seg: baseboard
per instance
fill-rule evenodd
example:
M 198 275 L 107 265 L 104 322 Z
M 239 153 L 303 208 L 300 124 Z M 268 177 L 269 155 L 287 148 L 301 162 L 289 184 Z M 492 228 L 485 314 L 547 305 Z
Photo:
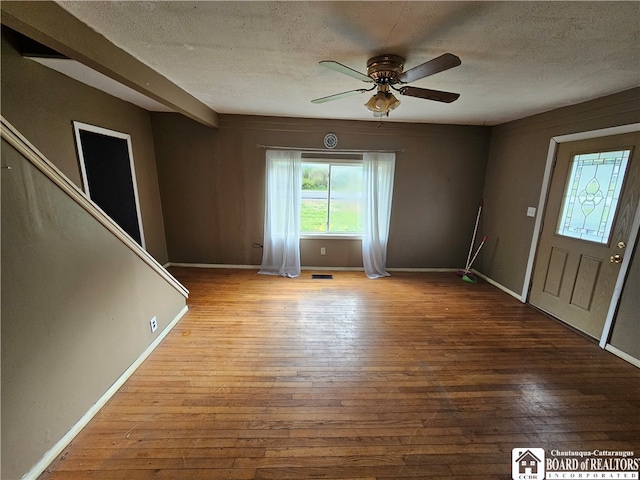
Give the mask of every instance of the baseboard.
M 245 265 L 223 264 L 196 263 L 175 262 L 169 262 L 165 265 L 168 267 L 176 267 L 199 268 L 206 268 L 229 269 L 250 269 L 259 270 L 261 265 Z
M 208 268 L 231 269 L 251 269 L 260 270 L 260 265 L 245 265 L 223 264 L 188 263 L 179 262 L 168 262 L 164 267 Z M 454 268 L 400 268 L 387 268 L 386 270 L 390 272 L 418 272 L 432 273 L 444 272 L 446 273 L 458 271 Z M 364 271 L 364 267 L 349 267 L 327 266 L 301 266 L 301 270 L 317 270 L 340 271 Z
M 521 302 L 526 304 L 526 299 L 522 298 L 522 295 L 519 294 L 505 287 L 494 280 L 479 272 L 473 269 L 473 273 L 487 282 L 499 289 L 515 298 Z
M 312 271 L 310 270 L 319 271 L 364 271 L 364 267 L 348 267 L 326 266 L 301 266 L 301 271 Z
M 176 316 L 134 362 L 113 384 L 64 436 L 41 458 L 39 462 L 32 467 L 22 478 L 22 480 L 36 480 L 89 422 L 126 381 L 162 341 L 166 336 L 175 326 L 188 310 L 188 306 L 185 306 Z
M 387 268 L 386 270 L 389 272 L 406 272 L 427 273 L 450 273 L 457 272 L 459 269 L 451 268 L 407 268 L 399 267 L 397 268 Z
M 399 267 L 397 268 L 386 268 L 386 272 L 405 272 L 428 273 L 450 273 L 458 271 L 453 268 L 405 268 Z M 364 271 L 364 267 L 348 267 L 306 266 L 302 266 L 301 269 L 304 270 L 336 271 Z
M 259 265 L 249 265 L 227 264 L 190 263 L 178 262 L 169 262 L 166 267 L 204 268 L 219 269 L 241 269 L 260 270 L 261 266 Z M 323 270 L 346 271 L 362 271 L 364 267 L 331 267 L 309 266 L 301 266 L 301 270 Z
M 622 351 L 615 347 L 610 344 L 606 344 L 605 349 L 610 352 L 624 360 L 639 368 L 640 368 L 640 360 Z

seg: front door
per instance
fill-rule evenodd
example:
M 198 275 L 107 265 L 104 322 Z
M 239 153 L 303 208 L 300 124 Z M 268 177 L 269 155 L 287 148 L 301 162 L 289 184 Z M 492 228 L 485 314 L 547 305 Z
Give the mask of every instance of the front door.
M 551 314 L 590 336 L 599 339 L 602 334 L 604 325 L 640 196 L 640 159 L 636 150 L 640 140 L 640 132 L 559 144 L 557 151 L 556 164 L 553 172 L 533 274 L 529 301 L 533 305 Z

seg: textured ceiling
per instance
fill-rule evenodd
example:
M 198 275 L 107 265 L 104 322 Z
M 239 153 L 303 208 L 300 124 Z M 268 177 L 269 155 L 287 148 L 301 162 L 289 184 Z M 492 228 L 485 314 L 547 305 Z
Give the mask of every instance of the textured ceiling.
M 376 120 L 363 105 L 370 95 L 359 95 L 323 104 L 311 104 L 312 99 L 367 86 L 367 84 L 319 65 L 318 61 L 331 59 L 365 73 L 367 59 L 377 54 L 392 53 L 406 57 L 405 70 L 449 51 L 463 60 L 459 67 L 416 81 L 413 86 L 461 93 L 460 99 L 450 105 L 399 95 L 402 104 L 390 114 L 389 121 L 492 125 L 610 94 L 640 85 L 640 2 L 447 2 L 382 2 L 274 2 L 92 1 L 60 1 L 61 7 L 219 113 L 361 120 Z

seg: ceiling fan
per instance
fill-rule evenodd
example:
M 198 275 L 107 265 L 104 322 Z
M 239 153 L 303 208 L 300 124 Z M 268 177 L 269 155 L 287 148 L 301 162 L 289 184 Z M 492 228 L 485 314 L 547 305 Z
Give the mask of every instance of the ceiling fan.
M 388 116 L 389 112 L 397 107 L 400 103 L 390 91 L 392 89 L 403 95 L 447 103 L 451 103 L 459 98 L 460 94 L 441 91 L 408 86 L 396 87 L 449 69 L 461 65 L 461 60 L 457 56 L 450 53 L 446 53 L 429 61 L 403 72 L 405 59 L 397 55 L 389 54 L 381 55 L 370 58 L 367 63 L 367 71 L 366 75 L 342 64 L 329 60 L 321 61 L 320 64 L 339 72 L 363 81 L 374 84 L 373 88 L 353 90 L 315 99 L 311 102 L 318 104 L 343 98 L 360 93 L 368 92 L 377 88 L 377 93 L 364 105 L 377 117 Z

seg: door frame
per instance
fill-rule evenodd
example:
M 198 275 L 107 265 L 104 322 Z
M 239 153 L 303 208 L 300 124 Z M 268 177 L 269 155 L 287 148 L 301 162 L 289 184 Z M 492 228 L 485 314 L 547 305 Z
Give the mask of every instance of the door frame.
M 595 138 L 603 137 L 640 131 L 640 122 L 626 125 L 582 132 L 552 137 L 550 141 L 541 190 L 527 265 L 521 298 L 528 303 L 536 253 L 540 239 L 542 222 L 544 215 L 554 165 L 559 144 Z M 605 321 L 604 328 L 599 340 L 599 347 L 605 348 L 609 339 L 617 307 L 631 259 L 631 255 L 625 255 L 619 271 L 611 301 Z M 637 240 L 640 229 L 640 203 L 637 208 L 631 229 L 630 237 L 627 243 L 627 251 L 632 252 Z
M 136 212 L 138 228 L 140 233 L 141 247 L 146 250 L 146 245 L 142 221 L 135 168 L 133 153 L 132 149 L 131 136 L 128 134 L 77 121 L 73 121 L 73 125 L 80 167 L 84 193 L 91 199 L 84 156 L 81 139 L 81 131 L 85 131 L 99 134 L 110 137 L 122 139 L 126 140 L 128 153 L 132 184 L 133 184 L 134 201 Z

